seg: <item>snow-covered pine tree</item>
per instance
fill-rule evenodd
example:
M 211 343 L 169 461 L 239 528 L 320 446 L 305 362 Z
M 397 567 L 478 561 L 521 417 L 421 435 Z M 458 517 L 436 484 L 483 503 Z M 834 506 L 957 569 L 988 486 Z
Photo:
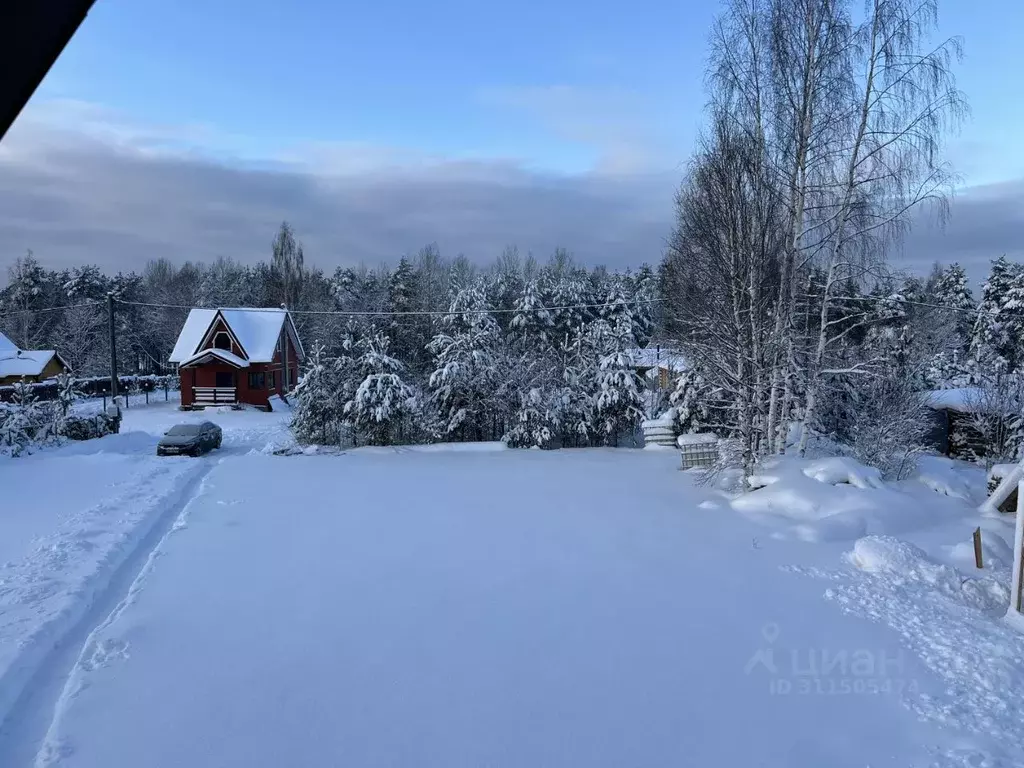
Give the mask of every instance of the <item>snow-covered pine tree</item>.
M 43 424 L 40 409 L 31 385 L 23 378 L 15 384 L 11 403 L 4 410 L 3 422 L 0 426 L 0 450 L 15 456 L 21 455 L 33 442 L 45 440 L 48 435 L 47 425 Z
M 424 325 L 415 317 L 404 314 L 416 310 L 415 302 L 418 291 L 418 277 L 415 269 L 410 260 L 403 256 L 395 270 L 391 273 L 388 284 L 389 311 L 401 314 L 392 317 L 388 329 L 391 353 L 397 358 L 404 361 L 409 365 L 418 364 L 425 355 L 423 349 L 429 337 L 423 334 Z
M 380 331 L 358 343 L 360 353 L 355 361 L 355 368 L 363 378 L 353 396 L 345 405 L 345 413 L 361 442 L 372 445 L 391 445 L 401 442 L 407 429 L 406 421 L 415 410 L 414 391 L 400 378 L 404 367 L 402 363 L 388 354 L 390 339 Z
M 632 300 L 635 324 L 634 331 L 638 348 L 646 347 L 650 341 L 657 325 L 657 305 L 658 281 L 656 275 L 649 264 L 644 264 L 633 278 Z
M 500 337 L 498 326 L 488 310 L 485 296 L 480 286 L 472 285 L 458 291 L 450 306 L 450 313 L 442 322 L 442 332 L 436 335 L 427 346 L 435 360 L 434 369 L 429 378 L 428 386 L 446 435 L 466 440 L 483 440 L 488 423 L 488 404 L 495 389 L 495 353 Z
M 554 323 L 551 314 L 544 305 L 537 280 L 530 280 L 525 283 L 522 294 L 514 302 L 515 311 L 512 316 L 511 325 L 512 332 L 531 338 L 538 345 L 547 344 L 547 335 Z
M 516 415 L 515 423 L 502 439 L 512 448 L 544 448 L 551 445 L 559 426 L 557 410 L 552 408 L 545 395 L 539 388 L 535 387 L 521 395 L 521 403 Z
M 327 360 L 324 356 L 324 346 L 318 343 L 313 345 L 308 356 L 305 373 L 292 393 L 293 405 L 292 429 L 298 441 L 306 444 L 335 445 L 340 442 L 342 414 L 338 400 L 338 381 L 336 362 Z
M 1009 262 L 1004 256 L 993 261 L 988 279 L 983 284 L 981 301 L 972 333 L 970 350 L 972 359 L 983 375 L 985 370 L 997 370 L 1012 371 L 1016 369 L 1021 342 L 1021 328 L 1024 323 L 1024 306 L 1020 302 L 1021 285 L 1024 278 L 1020 265 Z
M 948 318 L 955 326 L 964 353 L 969 343 L 971 331 L 975 321 L 976 303 L 965 271 L 959 263 L 953 263 L 942 269 L 934 287 L 933 298 L 935 303 L 948 308 L 951 313 Z
M 559 424 L 562 447 L 586 445 L 591 441 L 594 421 L 593 406 L 596 385 L 598 358 L 595 350 L 591 348 L 589 335 L 581 327 L 572 333 L 566 333 L 558 347 L 557 360 L 558 379 L 555 383 L 555 417 Z
M 67 419 L 75 402 L 82 396 L 78 389 L 76 380 L 70 373 L 62 372 L 55 377 L 57 396 L 51 410 L 51 431 L 56 436 L 64 436 Z
M 696 367 L 690 367 L 677 380 L 676 385 L 669 398 L 670 403 L 674 409 L 677 426 L 681 434 L 691 434 L 712 431 L 710 403 L 711 397 L 711 387 L 703 372 Z
M 602 351 L 597 369 L 594 403 L 595 432 L 605 444 L 617 445 L 621 435 L 632 430 L 643 417 L 643 399 L 640 379 L 636 372 L 632 353 L 635 343 L 632 326 L 632 313 L 626 304 L 624 309 L 614 314 L 614 325 L 609 326 L 606 321 L 598 321 L 592 324 L 595 346 Z
M 955 263 L 946 267 L 935 265 L 924 294 L 924 302 L 935 306 L 915 308 L 913 324 L 918 343 L 926 353 L 924 384 L 927 389 L 943 389 L 969 386 L 972 382 L 973 368 L 971 364 L 970 349 L 972 330 L 976 320 L 975 303 L 964 269 Z

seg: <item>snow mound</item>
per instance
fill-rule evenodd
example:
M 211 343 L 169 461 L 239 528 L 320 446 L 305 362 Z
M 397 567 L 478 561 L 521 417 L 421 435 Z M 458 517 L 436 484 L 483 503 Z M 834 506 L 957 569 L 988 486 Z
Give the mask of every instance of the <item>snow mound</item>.
M 847 484 L 860 488 L 883 488 L 885 484 L 878 469 L 866 466 L 848 457 L 831 457 L 810 462 L 808 466 L 803 469 L 803 474 L 820 482 L 832 485 Z
M 942 495 L 964 500 L 973 504 L 978 503 L 986 496 L 985 479 L 983 471 L 977 467 L 943 457 L 935 456 L 920 456 L 917 462 L 917 467 L 912 479 L 923 484 L 931 490 Z
M 991 578 L 967 578 L 956 568 L 932 560 L 922 549 L 905 541 L 889 536 L 868 536 L 857 540 L 848 558 L 854 566 L 866 572 L 895 579 L 918 582 L 970 607 L 985 611 L 996 611 L 1004 608 L 1009 599 L 1009 591 L 1005 584 Z
M 884 482 L 877 471 L 850 458 L 840 457 L 811 460 L 783 457 L 764 464 L 749 482 L 753 490 L 732 500 L 731 507 L 764 524 L 780 528 L 773 536 L 814 542 L 854 540 L 872 534 L 895 535 L 930 526 L 963 513 L 963 504 L 958 499 L 937 497 L 917 484 L 917 495 L 908 489 Z

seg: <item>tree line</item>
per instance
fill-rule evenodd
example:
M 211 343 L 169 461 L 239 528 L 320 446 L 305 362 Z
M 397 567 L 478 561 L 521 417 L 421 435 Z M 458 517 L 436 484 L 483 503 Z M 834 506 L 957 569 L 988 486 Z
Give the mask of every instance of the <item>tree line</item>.
M 0 299 L 5 331 L 22 346 L 56 346 L 81 371 L 103 370 L 108 358 L 101 308 L 72 306 L 113 293 L 118 299 L 118 358 L 125 371 L 145 371 L 166 361 L 188 309 L 161 306 L 289 306 L 310 353 L 295 425 L 303 439 L 322 442 L 505 438 L 517 446 L 612 443 L 658 404 L 645 396 L 628 351 L 656 339 L 683 352 L 688 364 L 668 402 L 681 431 L 715 431 L 748 475 L 762 457 L 807 451 L 813 438 L 832 441 L 899 476 L 923 444 L 928 422 L 923 392 L 968 385 L 995 403 L 976 407 L 978 426 L 992 456 L 1016 454 L 1022 407 L 1018 373 L 1024 354 L 1024 273 L 1019 265 L 997 259 L 977 301 L 960 266 L 937 267 L 928 277 L 901 276 L 886 262 L 916 215 L 945 216 L 956 175 L 943 157 L 945 137 L 959 126 L 968 106 L 952 75 L 962 50 L 958 38 L 936 39 L 936 0 L 776 0 L 726 0 L 712 30 L 707 72 L 707 121 L 675 200 L 675 222 L 659 268 L 620 273 L 579 265 L 563 250 L 542 263 L 509 248 L 488 268 L 426 248 L 391 267 L 339 268 L 329 275 L 308 264 L 291 228 L 282 224 L 267 261 L 249 267 L 224 259 L 211 264 L 152 262 L 140 273 L 104 276 L 94 267 L 50 273 L 29 256 L 16 262 Z M 64 303 L 68 310 L 44 314 L 37 309 Z

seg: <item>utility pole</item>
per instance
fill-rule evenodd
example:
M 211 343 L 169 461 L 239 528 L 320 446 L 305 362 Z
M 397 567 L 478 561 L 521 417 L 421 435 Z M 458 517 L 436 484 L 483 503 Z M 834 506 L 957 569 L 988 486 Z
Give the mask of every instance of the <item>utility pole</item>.
M 112 403 L 118 395 L 118 373 L 116 347 L 115 316 L 115 301 L 113 292 L 109 292 L 107 297 L 109 330 L 111 374 L 111 393 Z
M 280 339 L 280 355 L 282 363 L 282 381 L 280 389 L 281 395 L 285 395 L 288 388 L 288 368 L 287 345 L 287 328 L 288 316 L 286 304 L 282 303 L 281 307 L 285 312 Z

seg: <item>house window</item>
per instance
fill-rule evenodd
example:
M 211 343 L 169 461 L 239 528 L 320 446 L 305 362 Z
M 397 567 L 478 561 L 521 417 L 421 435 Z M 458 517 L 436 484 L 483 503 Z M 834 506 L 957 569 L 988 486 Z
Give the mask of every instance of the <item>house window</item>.
M 268 389 L 275 389 L 275 371 L 270 371 L 266 373 L 266 383 Z
M 261 390 L 265 388 L 265 374 L 262 372 L 250 372 L 248 375 L 248 385 L 250 389 L 257 390 Z
M 230 351 L 231 349 L 231 341 L 228 333 L 221 331 L 216 334 L 214 340 L 214 347 L 218 349 Z

